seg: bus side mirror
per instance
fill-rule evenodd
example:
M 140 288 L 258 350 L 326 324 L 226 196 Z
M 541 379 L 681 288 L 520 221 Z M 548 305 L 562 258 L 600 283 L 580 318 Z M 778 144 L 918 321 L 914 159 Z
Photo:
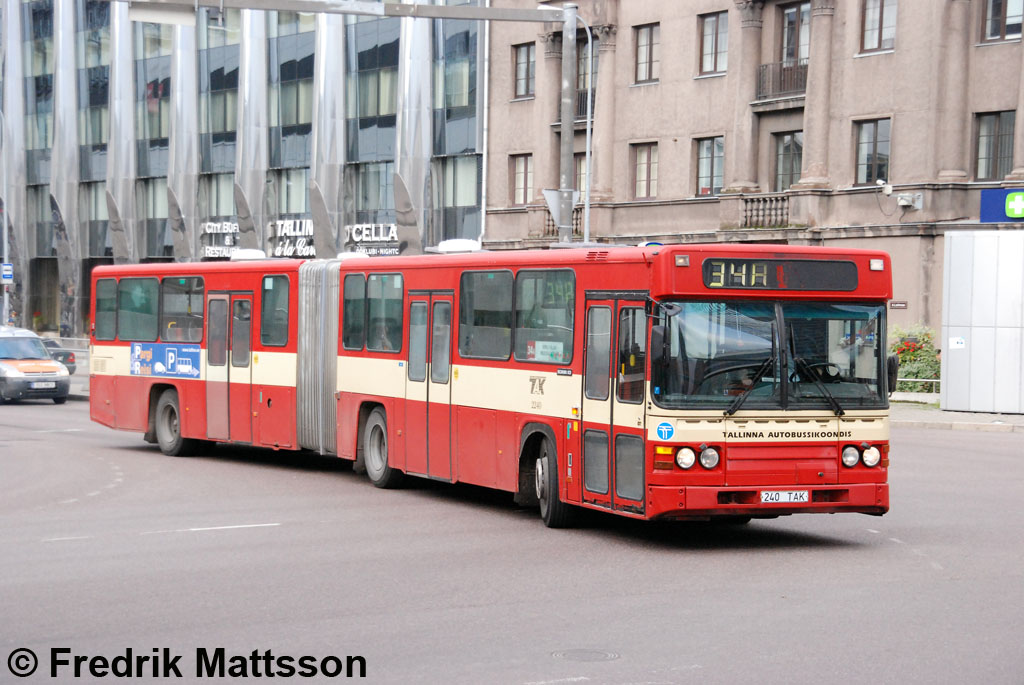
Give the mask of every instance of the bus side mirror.
M 652 364 L 663 364 L 665 356 L 665 325 L 653 325 L 651 331 L 651 338 L 650 351 Z

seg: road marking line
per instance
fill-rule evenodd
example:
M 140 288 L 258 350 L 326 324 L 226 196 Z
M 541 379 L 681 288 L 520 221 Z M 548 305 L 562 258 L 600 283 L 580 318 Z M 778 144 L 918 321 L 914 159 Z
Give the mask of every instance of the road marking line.
M 72 536 L 68 537 L 58 537 L 54 538 L 42 539 L 41 542 L 49 542 L 66 541 L 81 540 L 90 539 L 94 536 Z
M 86 497 L 92 497 L 101 494 L 101 491 L 94 491 L 87 493 Z
M 81 432 L 83 429 L 75 429 L 55 429 L 37 430 L 32 432 L 39 433 L 58 433 Z
M 868 533 L 869 532 L 875 534 L 880 534 L 880 531 L 873 529 L 866 529 Z
M 900 544 L 904 544 L 904 542 L 903 541 L 896 538 L 889 538 L 889 540 L 895 543 Z
M 219 530 L 242 529 L 250 528 L 275 527 L 282 525 L 279 523 L 264 523 L 262 524 L 247 524 L 211 527 L 203 527 L 184 529 L 184 531 L 191 532 L 199 532 Z
M 260 524 L 245 524 L 224 526 L 206 527 L 200 527 L 180 529 L 173 529 L 150 531 L 141 532 L 140 535 L 165 534 L 170 533 L 193 532 L 201 532 L 226 530 L 272 527 L 276 527 L 282 525 L 279 523 L 264 523 Z
M 76 498 L 71 498 L 73 499 L 69 499 L 58 502 L 58 504 L 68 504 L 77 502 L 79 500 Z
M 553 685 L 563 683 L 568 683 L 589 681 L 590 679 L 584 676 L 577 677 L 573 677 L 541 681 L 529 681 L 523 685 Z

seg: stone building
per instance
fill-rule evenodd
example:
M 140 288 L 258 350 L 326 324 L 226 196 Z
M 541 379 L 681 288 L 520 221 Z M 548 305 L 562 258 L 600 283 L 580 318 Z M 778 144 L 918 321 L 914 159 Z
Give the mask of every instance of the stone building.
M 580 16 L 591 26 L 594 48 L 590 239 L 610 242 L 748 241 L 881 248 L 894 256 L 895 299 L 907 307 L 892 311 L 895 324 L 940 326 L 943 238 L 945 230 L 978 228 L 980 190 L 1024 183 L 1024 135 L 1014 135 L 1015 114 L 1024 108 L 1021 0 L 862 0 L 742 1 L 580 0 Z M 486 245 L 493 248 L 541 246 L 556 239 L 541 190 L 558 186 L 559 100 L 561 27 L 496 24 L 491 27 Z M 578 32 L 576 186 L 585 189 L 586 34 Z M 495 6 L 528 6 L 526 0 L 495 0 Z M 574 233 L 583 234 L 581 207 L 574 213 Z

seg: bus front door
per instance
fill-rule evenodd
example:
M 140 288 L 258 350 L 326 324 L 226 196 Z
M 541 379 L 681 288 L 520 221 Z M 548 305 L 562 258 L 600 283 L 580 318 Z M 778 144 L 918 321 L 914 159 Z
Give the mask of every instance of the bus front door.
M 587 306 L 582 413 L 583 443 L 583 502 L 613 509 L 643 513 L 645 466 L 643 437 L 646 352 L 646 318 L 642 299 L 588 299 Z
M 217 293 L 208 295 L 206 304 L 207 320 L 206 377 L 206 413 L 207 435 L 208 439 L 252 442 L 251 379 L 251 325 L 252 293 L 233 294 Z
M 406 392 L 406 472 L 444 480 L 451 480 L 451 403 L 452 295 L 448 293 L 410 293 L 408 319 L 410 323 L 410 337 Z

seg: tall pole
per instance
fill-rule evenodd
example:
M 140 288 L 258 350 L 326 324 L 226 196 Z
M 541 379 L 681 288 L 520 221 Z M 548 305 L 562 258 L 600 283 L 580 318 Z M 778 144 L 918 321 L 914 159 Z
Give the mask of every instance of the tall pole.
M 573 4 L 563 5 L 562 70 L 560 140 L 560 173 L 559 190 L 560 196 L 558 229 L 560 242 L 570 242 L 572 234 L 573 191 L 573 161 L 577 54 L 575 37 L 577 21 L 577 6 Z
M 8 264 L 8 219 L 9 199 L 7 179 L 7 150 L 5 132 L 5 120 L 2 112 L 0 112 L 0 193 L 2 193 L 3 206 L 2 219 L 2 240 L 3 244 L 2 251 L 2 264 Z M 9 300 L 8 285 L 3 283 L 3 302 L 2 319 L 0 319 L 0 325 L 7 325 L 9 314 Z
M 586 182 L 584 204 L 584 232 L 583 239 L 584 243 L 590 243 L 590 225 L 592 162 L 593 95 L 593 65 L 593 46 L 592 33 L 588 24 L 580 18 L 580 22 L 586 30 L 587 40 L 587 112 L 585 154 Z

